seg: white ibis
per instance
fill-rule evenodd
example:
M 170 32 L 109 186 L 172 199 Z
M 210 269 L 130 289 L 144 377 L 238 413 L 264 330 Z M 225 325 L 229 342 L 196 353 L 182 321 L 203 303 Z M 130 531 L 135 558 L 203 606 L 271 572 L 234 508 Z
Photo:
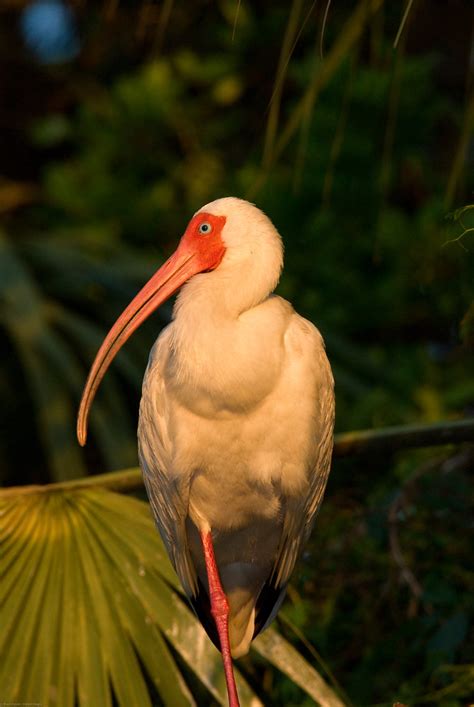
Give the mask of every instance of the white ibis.
M 182 585 L 210 638 L 222 652 L 230 707 L 239 706 L 231 660 L 247 653 L 252 639 L 272 621 L 278 610 L 296 560 L 309 534 L 324 491 L 330 467 L 333 438 L 334 408 L 333 378 L 320 333 L 282 298 L 273 294 L 282 268 L 283 250 L 280 236 L 268 218 L 254 205 L 236 198 L 223 198 L 206 205 L 193 216 L 174 254 L 151 278 L 114 324 L 96 356 L 85 387 L 78 416 L 78 440 L 85 445 L 89 409 L 98 386 L 118 350 L 149 315 L 182 286 L 170 324 L 161 333 L 153 346 L 143 384 L 138 433 L 140 465 L 157 526 Z

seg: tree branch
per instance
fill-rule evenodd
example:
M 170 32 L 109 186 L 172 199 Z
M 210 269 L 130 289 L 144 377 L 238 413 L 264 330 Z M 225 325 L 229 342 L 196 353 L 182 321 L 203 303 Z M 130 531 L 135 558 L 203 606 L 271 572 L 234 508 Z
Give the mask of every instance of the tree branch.
M 462 420 L 452 421 L 446 421 L 428 425 L 413 425 L 388 427 L 379 429 L 344 433 L 335 436 L 334 457 L 341 457 L 386 452 L 394 452 L 410 448 L 437 446 L 467 442 L 474 442 L 474 417 Z

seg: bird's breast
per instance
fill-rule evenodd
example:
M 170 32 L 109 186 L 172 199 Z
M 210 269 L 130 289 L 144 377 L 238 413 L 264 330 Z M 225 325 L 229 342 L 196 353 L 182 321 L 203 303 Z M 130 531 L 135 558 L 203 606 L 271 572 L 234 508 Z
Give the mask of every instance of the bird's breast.
M 245 522 L 247 509 L 252 508 L 252 514 L 278 514 L 280 499 L 302 496 L 307 492 L 309 471 L 315 467 L 318 451 L 317 428 L 322 392 L 329 386 L 324 367 L 319 367 L 317 361 L 318 352 L 303 344 L 307 335 L 317 342 L 317 335 L 303 331 L 298 319 L 293 319 L 290 335 L 281 334 L 282 329 L 270 324 L 266 336 L 256 326 L 258 319 L 248 329 L 218 330 L 214 327 L 215 338 L 210 337 L 210 330 L 196 333 L 196 342 L 176 337 L 175 321 L 160 338 L 151 359 L 144 383 L 141 413 L 142 454 L 147 455 L 147 467 L 159 466 L 163 474 L 190 488 L 190 501 L 201 515 L 220 523 Z M 217 508 L 222 517 L 213 518 Z M 249 335 L 249 331 L 257 331 L 257 336 Z
M 205 417 L 224 417 L 235 414 L 244 414 L 257 407 L 277 386 L 284 360 L 284 347 L 285 313 L 277 310 L 278 316 L 274 316 L 275 305 L 265 304 L 234 319 L 217 319 L 211 316 L 201 317 L 191 326 L 188 318 L 177 318 L 172 326 L 171 345 L 164 373 L 167 385 L 181 404 L 196 414 Z

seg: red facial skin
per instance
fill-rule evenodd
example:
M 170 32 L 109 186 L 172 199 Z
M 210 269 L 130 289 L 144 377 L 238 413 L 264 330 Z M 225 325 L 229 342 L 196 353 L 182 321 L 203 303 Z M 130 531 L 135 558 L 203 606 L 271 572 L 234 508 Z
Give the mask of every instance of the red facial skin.
M 175 252 L 149 280 L 119 317 L 107 335 L 98 352 L 92 366 L 83 392 L 77 420 L 77 435 L 80 445 L 85 446 L 87 435 L 87 425 L 88 415 L 96 392 L 100 383 L 113 359 L 122 346 L 145 319 L 170 297 L 188 280 L 196 274 L 215 269 L 221 262 L 226 250 L 222 237 L 222 231 L 226 221 L 225 217 L 201 212 L 192 218 Z M 211 226 L 209 233 L 202 233 L 198 230 L 205 223 Z
M 179 244 L 177 253 L 182 247 L 193 253 L 197 261 L 199 268 L 198 272 L 210 271 L 216 268 L 220 263 L 224 255 L 226 249 L 222 239 L 222 230 L 226 221 L 226 216 L 217 216 L 201 212 L 192 218 Z M 212 232 L 205 234 L 200 234 L 199 227 L 204 223 L 209 223 L 212 228 Z

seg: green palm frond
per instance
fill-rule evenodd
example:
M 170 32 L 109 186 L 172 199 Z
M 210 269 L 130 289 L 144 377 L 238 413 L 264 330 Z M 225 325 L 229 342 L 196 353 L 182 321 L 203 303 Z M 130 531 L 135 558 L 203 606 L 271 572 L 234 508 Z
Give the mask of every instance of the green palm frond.
M 64 391 L 58 370 L 67 369 L 69 364 L 69 355 L 55 332 L 50 328 L 46 313 L 45 301 L 26 268 L 7 239 L 0 233 L 0 321 L 14 345 L 35 404 L 43 445 L 55 478 L 72 478 L 84 475 L 85 471 L 81 455 L 73 443 L 73 435 L 75 411 L 73 403 Z
M 220 657 L 182 596 L 175 576 L 151 519 L 148 506 L 145 502 L 98 487 L 77 483 L 4 490 L 0 496 L 0 540 L 2 551 L 0 563 L 2 619 L 0 682 L 5 702 L 32 702 L 63 707 L 153 705 L 156 693 L 165 705 L 193 705 L 210 697 L 222 705 L 228 704 Z M 270 630 L 255 643 L 256 651 L 297 683 L 307 694 L 323 705 L 342 705 L 338 698 L 302 656 L 274 630 Z M 241 673 L 237 672 L 237 681 L 242 704 L 256 707 L 262 703 Z
M 55 248 L 52 240 L 42 239 L 25 247 L 20 246 L 10 237 L 0 231 L 0 328 L 4 329 L 8 343 L 14 353 L 14 362 L 23 374 L 21 382 L 16 381 L 8 356 L 4 357 L 4 381 L 12 399 L 23 398 L 32 409 L 31 432 L 38 441 L 51 479 L 58 481 L 82 477 L 86 472 L 84 457 L 75 440 L 74 428 L 77 405 L 87 372 L 85 365 L 92 360 L 103 338 L 106 325 L 99 320 L 97 299 L 104 302 L 104 321 L 113 321 L 121 302 L 126 302 L 139 287 L 134 283 L 146 280 L 152 269 L 141 259 L 127 254 L 98 265 L 92 257 L 82 256 L 76 247 L 62 245 Z M 132 463 L 136 459 L 134 426 L 125 398 L 117 383 L 117 377 L 138 391 L 146 359 L 142 353 L 134 356 L 132 345 L 117 362 L 117 368 L 108 381 L 91 422 L 91 430 L 96 446 L 108 468 L 115 468 L 121 463 Z

